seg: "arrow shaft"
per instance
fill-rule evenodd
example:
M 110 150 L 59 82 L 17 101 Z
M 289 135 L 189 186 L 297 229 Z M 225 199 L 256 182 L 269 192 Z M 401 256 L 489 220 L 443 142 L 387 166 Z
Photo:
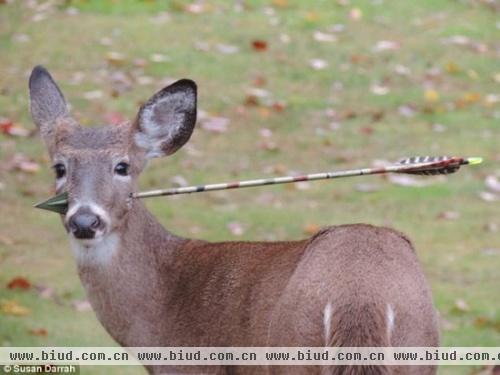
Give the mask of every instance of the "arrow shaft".
M 403 164 L 399 164 L 376 168 L 366 168 L 350 170 L 319 173 L 295 176 L 285 176 L 272 178 L 248 180 L 233 182 L 202 185 L 156 190 L 131 194 L 133 198 L 145 198 L 161 196 L 166 196 L 211 191 L 241 188 L 261 186 L 319 180 L 340 178 L 375 174 L 390 173 L 420 173 L 420 171 L 425 171 L 431 168 L 442 168 L 453 164 L 457 166 L 467 163 L 461 158 L 451 158 L 443 160 L 419 163 Z
M 247 180 L 243 181 L 193 186 L 148 191 L 144 192 L 133 193 L 130 198 L 143 198 L 183 194 L 250 187 L 309 181 L 376 174 L 391 173 L 403 173 L 425 175 L 447 174 L 456 172 L 461 165 L 481 163 L 482 159 L 478 158 L 436 157 L 414 157 L 403 160 L 396 164 L 384 167 L 374 168 L 368 168 L 311 174 L 296 176 L 287 176 L 271 178 Z M 60 194 L 36 205 L 35 207 L 63 214 L 67 213 L 68 205 L 68 192 L 64 192 Z

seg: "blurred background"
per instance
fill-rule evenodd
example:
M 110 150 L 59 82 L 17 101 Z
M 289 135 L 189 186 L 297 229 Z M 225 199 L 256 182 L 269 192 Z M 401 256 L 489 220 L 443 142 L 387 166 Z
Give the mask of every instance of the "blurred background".
M 133 119 L 140 104 L 168 83 L 183 77 L 194 79 L 199 85 L 199 122 L 190 143 L 172 157 L 153 161 L 141 178 L 141 190 L 155 188 L 371 166 L 413 155 L 483 156 L 486 162 L 447 177 L 374 176 L 154 199 L 145 202 L 164 225 L 176 234 L 210 240 L 274 240 L 297 239 L 312 235 L 323 226 L 359 222 L 390 226 L 407 233 L 414 243 L 430 283 L 440 316 L 443 346 L 500 346 L 500 89 L 500 5 L 495 0 L 365 0 L 308 1 L 290 0 L 232 1 L 213 0 L 201 1 L 34 1 L 0 0 L 0 346 L 100 346 L 115 345 L 96 319 L 81 287 L 62 225 L 56 214 L 33 209 L 32 205 L 53 195 L 53 177 L 45 148 L 29 117 L 27 80 L 33 65 L 42 64 L 49 69 L 72 106 L 72 113 L 83 125 L 114 124 Z M 140 368 L 83 367 L 84 374 L 144 374 Z M 479 374 L 491 371 L 480 367 L 441 368 L 440 374 Z

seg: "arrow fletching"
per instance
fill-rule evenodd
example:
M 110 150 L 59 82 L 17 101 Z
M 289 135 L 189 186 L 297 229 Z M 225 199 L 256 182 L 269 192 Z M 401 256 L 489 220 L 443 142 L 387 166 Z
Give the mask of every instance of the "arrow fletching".
M 482 162 L 482 158 L 468 158 L 468 159 L 453 157 L 441 156 L 437 157 L 425 156 L 418 156 L 401 160 L 398 164 L 404 165 L 409 167 L 409 169 L 404 169 L 396 173 L 401 173 L 421 175 L 430 175 L 449 174 L 457 172 L 462 165 L 473 164 L 478 164 Z M 415 169 L 410 167 L 415 164 Z
M 444 156 L 435 157 L 427 156 L 418 156 L 401 160 L 399 163 L 380 168 L 368 168 L 342 171 L 319 173 L 300 176 L 288 176 L 226 183 L 192 186 L 133 193 L 130 198 L 142 198 L 183 194 L 195 193 L 199 192 L 221 190 L 268 185 L 299 182 L 300 181 L 309 181 L 357 176 L 373 174 L 394 173 L 400 173 L 420 175 L 435 175 L 456 173 L 462 165 L 474 165 L 482 162 L 482 158 L 477 157 L 471 158 L 448 157 Z M 65 192 L 38 204 L 34 207 L 55 212 L 61 214 L 66 214 L 68 207 L 68 193 Z

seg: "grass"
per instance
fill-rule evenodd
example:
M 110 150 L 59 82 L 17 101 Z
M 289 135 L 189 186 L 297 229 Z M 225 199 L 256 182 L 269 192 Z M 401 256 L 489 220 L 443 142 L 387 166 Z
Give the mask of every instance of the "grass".
M 246 228 L 241 239 L 292 239 L 306 236 L 303 229 L 312 224 L 320 226 L 359 222 L 393 226 L 411 236 L 433 290 L 434 299 L 443 321 L 442 346 L 495 346 L 500 342 L 500 300 L 498 296 L 500 255 L 483 253 L 482 249 L 499 247 L 498 234 L 484 229 L 491 223 L 499 225 L 498 205 L 478 199 L 486 175 L 498 172 L 499 149 L 498 104 L 486 102 L 487 95 L 498 92 L 498 61 L 494 49 L 498 39 L 497 14 L 483 2 L 442 0 L 408 1 L 353 1 L 346 7 L 330 1 L 247 1 L 241 10 L 232 2 L 208 1 L 204 14 L 185 13 L 183 1 L 87 1 L 70 2 L 80 13 L 71 16 L 65 6 L 54 7 L 41 22 L 32 20 L 37 11 L 20 2 L 0 6 L 0 115 L 31 129 L 28 110 L 27 77 L 34 64 L 45 64 L 61 86 L 82 124 L 104 123 L 106 114 L 117 112 L 132 119 L 140 103 L 161 87 L 162 79 L 188 77 L 198 82 L 200 107 L 210 114 L 230 118 L 228 131 L 220 135 L 198 128 L 189 143 L 201 156 L 183 150 L 168 159 L 153 161 L 141 179 L 141 189 L 169 186 L 171 177 L 180 174 L 194 184 L 281 174 L 288 171 L 310 172 L 364 166 L 379 158 L 391 160 L 414 154 L 449 154 L 485 157 L 485 163 L 423 188 L 397 186 L 380 177 L 312 183 L 304 192 L 289 186 L 272 187 L 154 200 L 147 204 L 163 224 L 177 234 L 212 240 L 233 239 L 227 224 L 236 220 Z M 40 137 L 16 138 L 0 135 L 0 228 L 0 299 L 16 301 L 32 311 L 27 317 L 16 317 L 0 313 L 0 346 L 89 346 L 114 344 L 90 311 L 80 312 L 71 307 L 72 301 L 85 298 L 58 217 L 31 209 L 32 204 L 52 195 L 52 176 Z M 266 80 L 264 88 L 287 105 L 281 112 L 262 106 L 245 106 L 246 92 L 259 77 Z M 113 98 L 108 77 L 115 71 L 152 77 L 152 84 L 133 84 L 129 91 Z M 36 285 L 53 288 L 59 302 L 41 298 L 37 292 L 9 290 L 3 286 L 15 276 L 23 276 Z M 43 166 L 37 175 L 9 171 L 4 167 L 15 153 L 24 153 Z M 483 53 L 463 46 L 442 44 L 442 39 L 461 34 L 488 47 Z M 313 40 L 314 30 L 326 31 L 336 24 L 346 25 L 335 43 L 321 43 Z M 83 368 L 82 373 L 144 373 L 139 368 Z M 271 151 L 261 147 L 260 129 L 269 128 L 279 149 Z M 397 51 L 372 52 L 373 46 L 382 39 L 401 43 Z M 169 57 L 165 63 L 150 62 L 142 69 L 134 65 L 134 59 L 148 60 L 155 52 Z M 122 52 L 126 59 L 120 67 L 110 66 L 105 59 L 108 51 Z M 339 130 L 331 130 L 325 109 L 334 109 L 341 118 Z M 378 184 L 382 189 L 372 193 L 357 192 L 354 187 L 361 182 Z M 471 374 L 477 368 L 441 368 L 441 374 Z M 390 86 L 388 95 L 374 96 L 369 87 L 376 83 Z M 261 54 L 250 47 L 254 39 L 267 40 L 269 49 Z M 317 57 L 328 62 L 328 69 L 314 71 L 308 62 Z M 430 87 L 439 94 L 439 102 L 427 103 L 423 95 Z M 398 107 L 411 104 L 416 112 L 410 119 L 399 114 Z M 219 44 L 238 46 L 237 54 L 223 54 L 217 50 Z M 437 220 L 443 211 L 459 212 L 458 220 Z M 83 93 L 101 89 L 103 99 L 85 100 Z M 170 14 L 165 24 L 151 21 L 162 10 Z M 352 8 L 360 8 L 363 17 L 357 21 L 348 18 Z M 395 74 L 397 64 L 408 67 L 410 75 Z M 48 336 L 31 335 L 30 330 L 44 327 Z M 470 308 L 463 311 L 456 308 L 456 300 L 464 300 Z M 71 84 L 77 71 L 84 75 L 80 83 Z M 210 46 L 209 52 L 194 48 L 202 42 Z M 445 125 L 445 132 L 433 131 L 434 123 Z M 112 40 L 111 46 L 101 44 L 103 36 Z M 29 40 L 19 43 L 20 35 L 27 35 Z M 480 99 L 466 101 L 475 92 Z

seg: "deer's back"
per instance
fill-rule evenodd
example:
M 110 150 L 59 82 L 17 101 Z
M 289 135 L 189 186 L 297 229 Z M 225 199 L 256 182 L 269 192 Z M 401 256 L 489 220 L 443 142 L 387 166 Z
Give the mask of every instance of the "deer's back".
M 332 314 L 339 311 L 348 311 L 352 303 L 376 309 L 385 317 L 389 308 L 393 310 L 395 317 L 392 345 L 424 346 L 431 336 L 436 338 L 435 317 L 429 290 L 410 241 L 402 234 L 391 229 L 360 224 L 326 228 L 311 238 L 302 241 L 282 242 L 234 242 L 212 243 L 190 240 L 182 249 L 183 272 L 178 283 L 177 297 L 182 300 L 178 305 L 178 316 L 183 316 L 185 321 L 197 321 L 198 345 L 231 346 L 273 345 L 286 346 L 325 346 L 325 331 L 334 329 L 325 327 L 325 313 Z M 398 331 L 408 329 L 413 325 L 421 328 L 419 333 L 397 335 Z M 430 325 L 424 320 L 432 317 Z

